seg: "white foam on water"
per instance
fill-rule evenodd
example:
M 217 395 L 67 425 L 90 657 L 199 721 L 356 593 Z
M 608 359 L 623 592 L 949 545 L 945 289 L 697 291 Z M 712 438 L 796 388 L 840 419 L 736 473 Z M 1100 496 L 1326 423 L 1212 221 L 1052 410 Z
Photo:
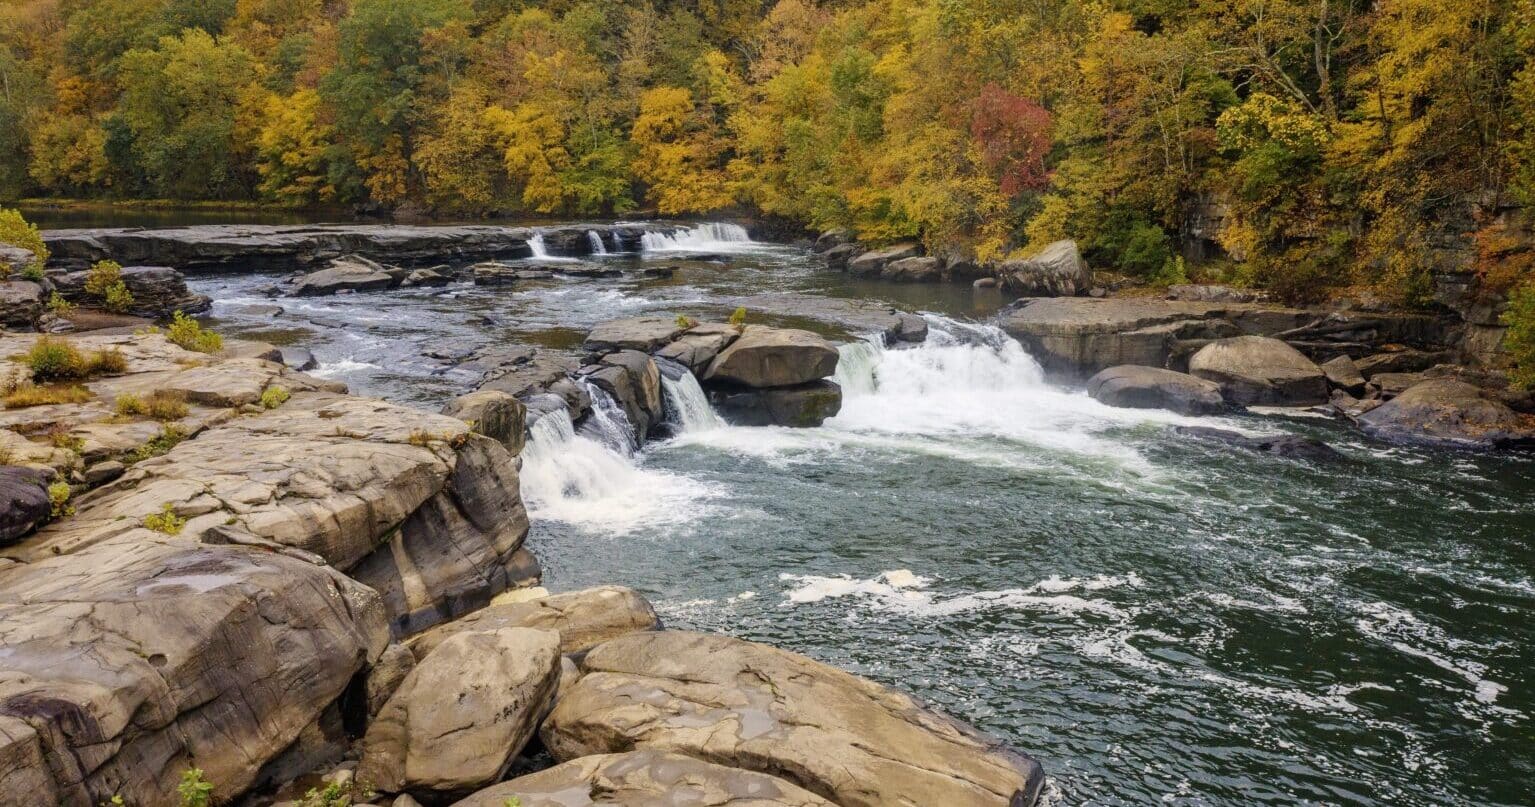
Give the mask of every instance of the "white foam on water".
M 521 475 L 522 493 L 532 518 L 566 523 L 597 534 L 624 535 L 646 528 L 687 524 L 710 515 L 707 501 L 721 495 L 715 488 L 684 476 L 645 467 L 596 440 L 577 434 L 567 413 L 562 410 L 542 416 L 530 430 L 530 438 L 524 451 Z
M 1471 686 L 1473 698 L 1477 703 L 1491 707 L 1508 687 L 1487 678 L 1488 665 L 1452 656 L 1470 648 L 1470 643 L 1450 636 L 1407 610 L 1383 602 L 1359 603 L 1360 616 L 1354 624 L 1361 633 L 1404 654 L 1427 662 L 1462 679 Z
M 368 370 L 380 369 L 379 365 L 373 363 L 357 360 L 351 356 L 332 362 L 324 362 L 316 369 L 307 372 L 308 374 L 323 378 L 330 378 L 340 375 Z
M 943 596 L 928 590 L 931 580 L 902 569 L 883 572 L 871 578 L 862 579 L 844 575 L 830 576 L 779 574 L 779 580 L 797 585 L 785 593 L 785 606 L 795 606 L 851 597 L 876 610 L 897 612 L 924 617 L 938 617 L 978 611 L 1011 610 L 1043 611 L 1065 615 L 1090 614 L 1119 620 L 1128 618 L 1128 613 L 1112 603 L 1068 593 L 1074 591 L 1085 593 L 1123 586 L 1139 586 L 1142 581 L 1134 574 L 1088 578 L 1064 578 L 1052 576 L 1029 587 Z
M 751 240 L 745 228 L 735 224 L 720 222 L 710 222 L 671 232 L 645 232 L 641 238 L 642 249 L 646 252 L 736 252 L 759 248 L 763 245 Z

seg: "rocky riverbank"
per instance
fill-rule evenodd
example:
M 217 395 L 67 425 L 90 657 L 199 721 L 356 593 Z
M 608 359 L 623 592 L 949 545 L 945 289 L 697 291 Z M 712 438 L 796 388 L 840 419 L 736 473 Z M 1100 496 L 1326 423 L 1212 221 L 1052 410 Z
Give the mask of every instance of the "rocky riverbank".
M 550 595 L 537 588 L 538 563 L 523 543 L 528 528 L 517 471 L 526 417 L 521 403 L 505 392 L 485 390 L 452 402 L 445 416 L 362 398 L 282 366 L 268 346 L 232 343 L 216 356 L 187 350 L 156 334 L 54 337 L 88 356 L 119 355 L 55 402 L 6 409 L 5 451 L 20 471 L 8 477 L 7 541 L 0 564 L 0 804 L 173 805 L 185 776 L 209 783 L 219 802 L 261 803 L 300 798 L 311 785 L 358 793 L 356 803 L 568 804 L 571 797 L 613 791 L 641 800 L 776 804 L 1032 804 L 1044 782 L 1038 764 L 892 690 L 785 651 L 721 636 L 661 630 L 653 609 L 631 590 L 610 588 Z M 642 347 L 690 359 L 734 383 L 796 382 L 829 372 L 823 346 L 780 331 L 696 326 L 658 333 Z M 641 324 L 629 323 L 611 345 L 595 333 L 593 370 L 617 389 L 633 368 L 627 352 L 658 362 L 629 343 Z M 3 372 L 20 388 L 35 369 L 24 359 L 44 337 L 15 335 L 0 338 Z M 127 402 L 170 401 L 149 413 Z

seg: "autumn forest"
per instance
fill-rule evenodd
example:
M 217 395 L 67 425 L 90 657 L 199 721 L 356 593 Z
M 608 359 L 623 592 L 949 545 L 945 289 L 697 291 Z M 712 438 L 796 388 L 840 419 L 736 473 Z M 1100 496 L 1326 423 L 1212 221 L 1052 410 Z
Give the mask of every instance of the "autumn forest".
M 0 12 L 0 198 L 219 200 L 454 216 L 677 216 L 737 211 L 823 228 L 849 226 L 870 242 L 917 236 L 931 248 L 993 258 L 1074 237 L 1092 262 L 1154 283 L 1188 276 L 1267 287 L 1294 299 L 1360 286 L 1407 304 L 1427 296 L 1431 276 L 1450 256 L 1470 255 L 1489 286 L 1505 291 L 1526 282 L 1533 259 L 1507 215 L 1535 196 L 1535 2 L 1527 0 L 710 0 L 694 3 L 549 0 L 9 0 Z

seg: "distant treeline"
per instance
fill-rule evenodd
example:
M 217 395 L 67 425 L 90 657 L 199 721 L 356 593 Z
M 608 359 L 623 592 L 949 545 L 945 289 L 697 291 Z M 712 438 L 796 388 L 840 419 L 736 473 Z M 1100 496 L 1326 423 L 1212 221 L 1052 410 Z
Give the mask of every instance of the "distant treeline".
M 1529 282 L 1529 240 L 1497 215 L 1535 196 L 1535 0 L 712 0 L 642 3 L 598 0 L 8 0 L 0 10 L 0 197 L 157 198 L 410 208 L 454 216 L 482 214 L 607 215 L 648 208 L 672 216 L 743 207 L 821 227 L 850 226 L 871 242 L 917 235 L 931 247 L 994 257 L 1072 236 L 1095 263 L 1156 281 L 1197 275 L 1268 286 L 1296 299 L 1361 285 L 1408 302 L 1425 299 L 1433 269 L 1471 255 L 1494 291 Z M 1215 261 L 1186 267 L 1182 255 L 1213 254 Z

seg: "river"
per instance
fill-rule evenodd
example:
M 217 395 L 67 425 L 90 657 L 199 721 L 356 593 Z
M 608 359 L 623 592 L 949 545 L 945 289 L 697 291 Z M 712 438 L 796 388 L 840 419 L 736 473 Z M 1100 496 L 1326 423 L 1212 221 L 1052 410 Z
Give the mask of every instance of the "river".
M 681 434 L 636 451 L 600 431 L 545 418 L 524 455 L 523 488 L 535 523 L 529 541 L 553 590 L 620 582 L 645 592 L 670 626 L 721 631 L 786 647 L 907 690 L 1040 758 L 1050 776 L 1046 803 L 1068 805 L 1190 804 L 1528 805 L 1535 774 L 1535 621 L 1535 463 L 1527 456 L 1483 456 L 1383 446 L 1327 420 L 1242 417 L 1190 419 L 1159 412 L 1112 409 L 1046 382 L 1033 358 L 985 320 L 1004 300 L 993 291 L 851 282 L 799 248 L 751 243 L 732 228 L 701 228 L 640 253 L 594 257 L 626 270 L 622 278 L 371 293 L 307 300 L 265 298 L 270 275 L 194 278 L 192 287 L 217 299 L 213 317 L 222 331 L 312 348 L 322 375 L 347 381 L 355 391 L 430 406 L 467 389 L 475 378 L 435 357 L 489 342 L 573 349 L 594 322 L 649 312 L 720 318 L 748 295 L 875 300 L 927 312 L 932 336 L 919 348 L 883 349 L 843 326 L 796 317 L 793 304 L 752 313 L 754 320 L 812 326 L 844 341 L 838 379 L 846 393 L 843 412 L 816 430 L 724 426 L 687 381 L 667 385 Z M 1343 463 L 1317 465 L 1178 438 L 1169 427 L 1194 422 L 1253 433 L 1294 432 L 1323 438 L 1347 456 Z M 672 278 L 646 278 L 639 270 L 661 262 L 678 267 Z

